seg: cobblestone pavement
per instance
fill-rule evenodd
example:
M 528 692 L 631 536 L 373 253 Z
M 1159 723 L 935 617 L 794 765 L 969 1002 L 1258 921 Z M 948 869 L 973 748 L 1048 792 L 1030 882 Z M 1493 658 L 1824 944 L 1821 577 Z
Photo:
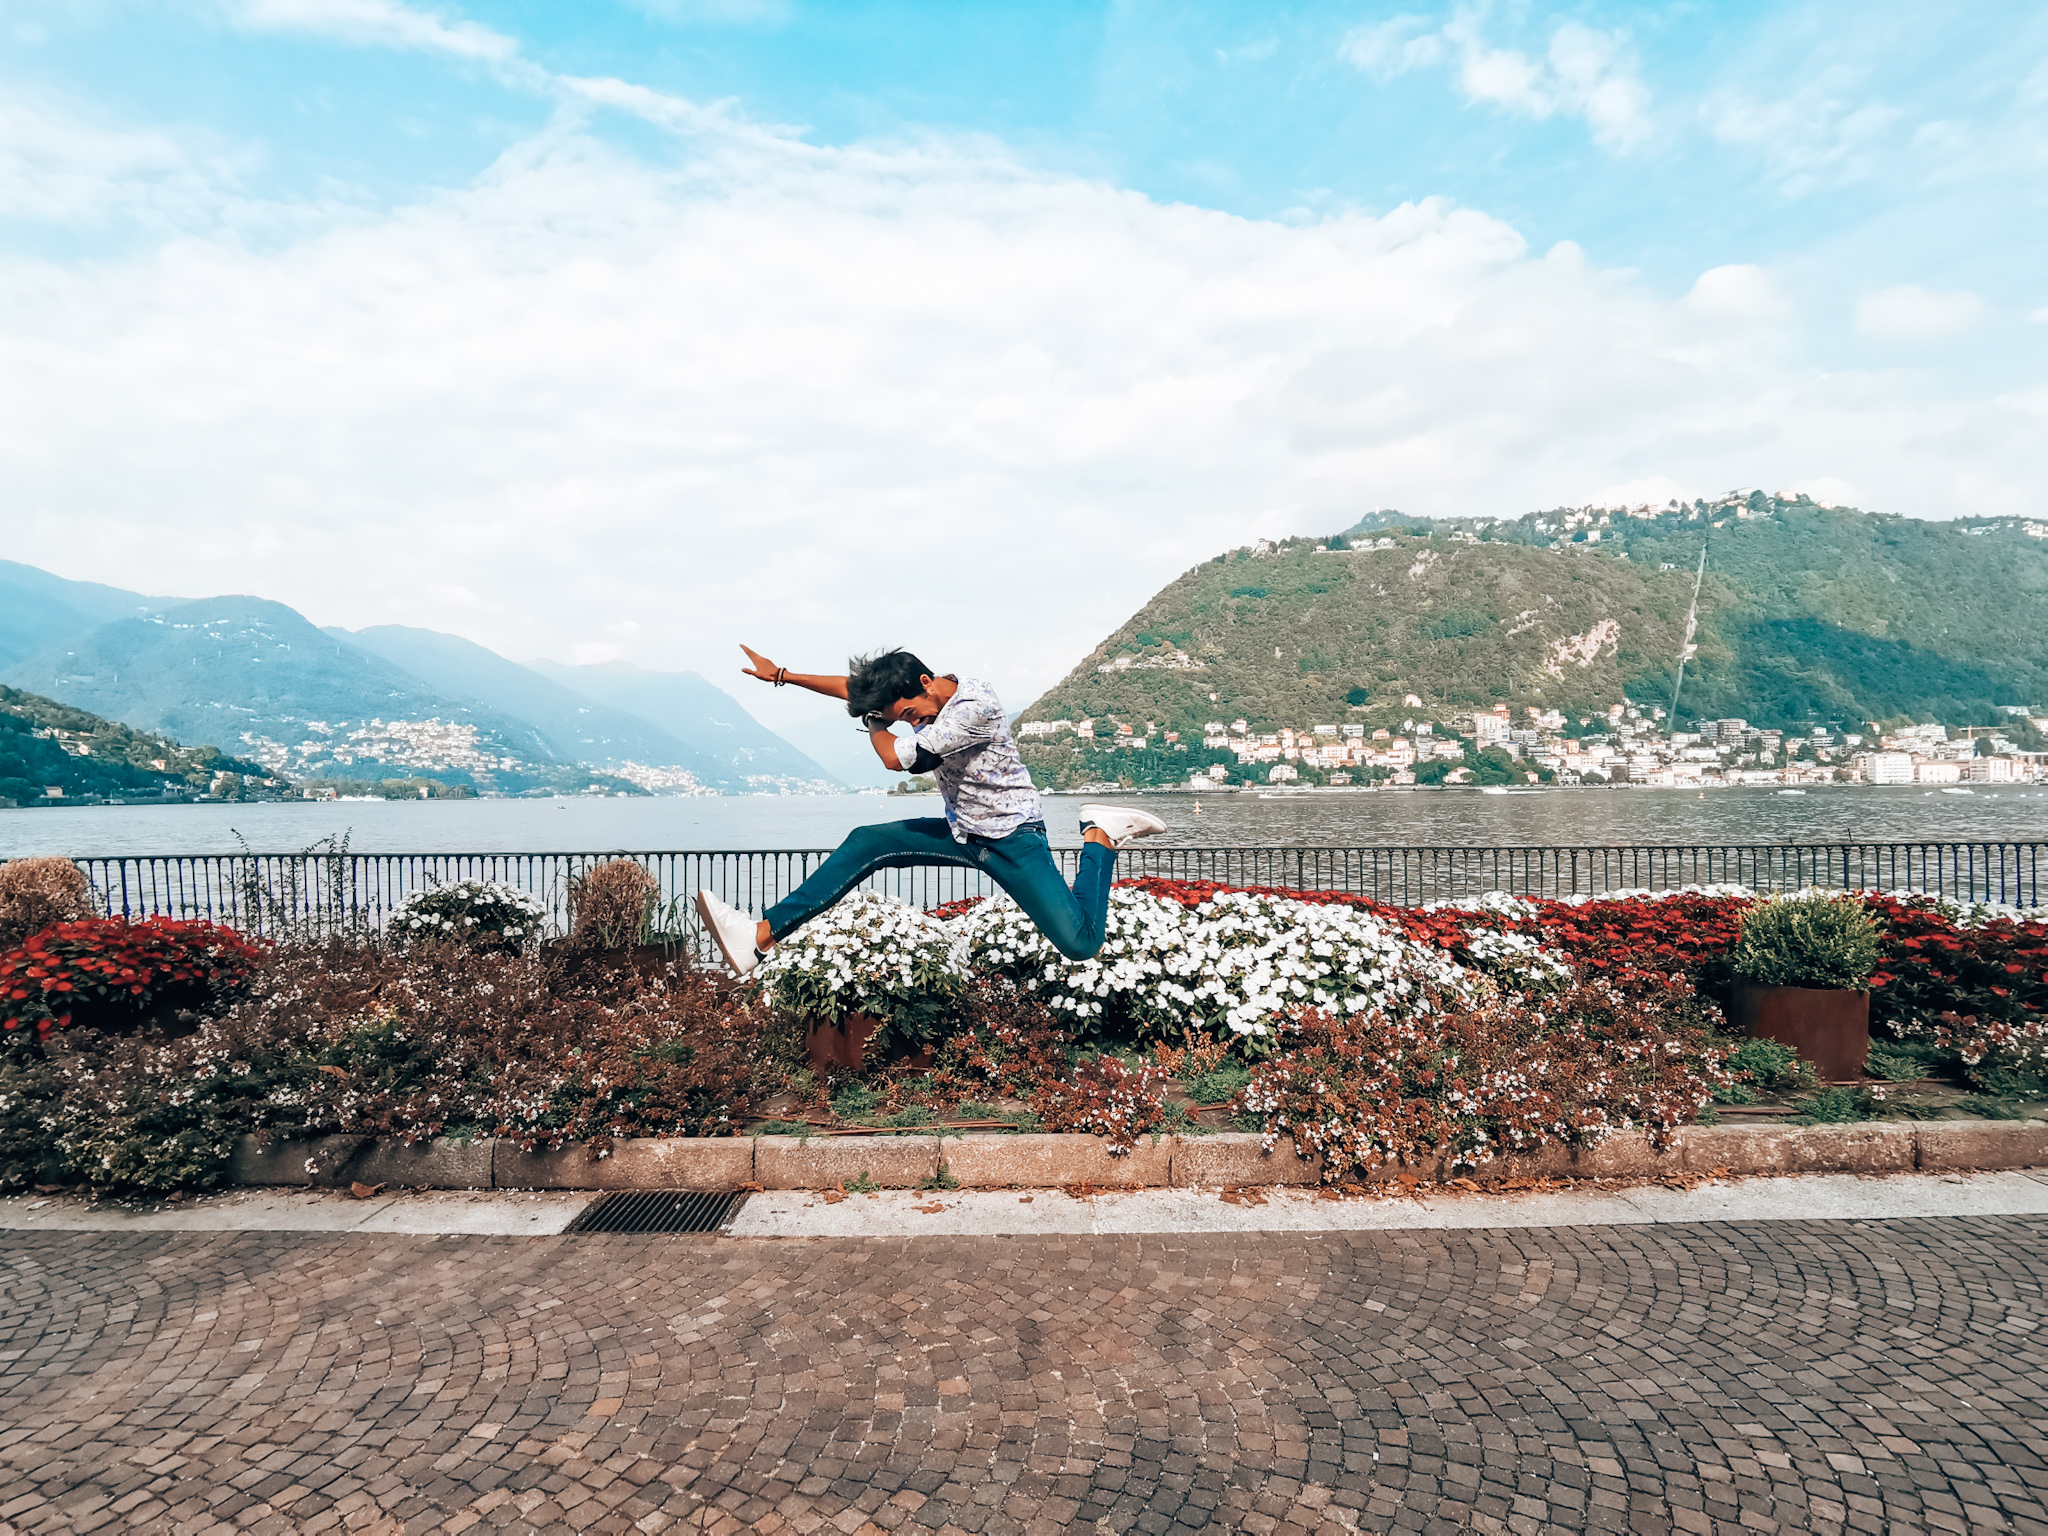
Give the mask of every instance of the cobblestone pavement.
M 2048 1530 L 2048 1379 L 2039 1331 L 2048 1217 L 1908 1221 L 1311 1234 L 774 1241 L 661 1237 L 427 1238 L 321 1234 L 12 1233 L 0 1238 L 0 1532 L 560 1530 L 1162 1532 L 1173 1530 Z

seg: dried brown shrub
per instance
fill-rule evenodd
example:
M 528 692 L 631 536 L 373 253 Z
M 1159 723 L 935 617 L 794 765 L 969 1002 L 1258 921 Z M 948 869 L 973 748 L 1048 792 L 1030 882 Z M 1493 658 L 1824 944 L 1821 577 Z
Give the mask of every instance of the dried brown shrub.
M 502 1136 L 536 1149 L 578 1142 L 598 1152 L 619 1136 L 735 1135 L 762 1090 L 761 1038 L 771 1012 L 737 984 L 687 963 L 640 967 L 565 945 L 548 955 L 486 953 L 446 942 L 393 947 L 338 940 L 280 947 L 265 958 L 240 1001 L 184 1038 L 117 1038 L 86 1029 L 67 1031 L 46 1043 L 0 1040 L 0 1188 L 34 1179 L 75 1179 L 133 1191 L 205 1187 L 223 1180 L 236 1136 L 379 1135 L 417 1141 L 437 1136 Z
M 1547 999 L 1490 996 L 1475 1002 L 1433 997 L 1429 1008 L 1347 1015 L 1307 1009 L 1290 1019 L 1274 1055 L 1256 1064 L 1235 1106 L 1262 1119 L 1267 1147 L 1286 1134 L 1301 1156 L 1321 1159 L 1325 1181 L 1337 1182 L 1378 1168 L 1445 1161 L 1457 1169 L 1550 1144 L 1589 1145 L 1622 1130 L 1641 1129 L 1659 1149 L 1708 1102 L 1713 1090 L 1732 1081 L 1710 1029 L 1720 1016 L 1678 975 L 1659 985 L 1622 986 L 1604 977 L 1580 980 Z
M 92 915 L 92 889 L 83 871 L 69 859 L 58 857 L 32 857 L 0 864 L 0 950 L 15 948 L 32 935 L 53 924 Z
M 600 863 L 569 883 L 571 931 L 577 939 L 603 947 L 617 947 L 647 941 L 660 891 L 658 880 L 636 861 L 621 858 Z

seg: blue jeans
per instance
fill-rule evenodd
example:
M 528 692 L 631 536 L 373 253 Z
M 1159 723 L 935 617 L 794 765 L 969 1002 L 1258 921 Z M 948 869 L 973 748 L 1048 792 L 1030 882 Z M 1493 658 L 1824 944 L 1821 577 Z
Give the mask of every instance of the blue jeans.
M 763 914 L 776 941 L 831 906 L 877 870 L 928 865 L 956 865 L 983 870 L 1008 893 L 1063 955 L 1074 960 L 1092 959 L 1104 942 L 1109 894 L 1116 858 L 1114 850 L 1093 842 L 1084 845 L 1074 885 L 1070 890 L 1051 854 L 1043 823 L 1026 824 L 1001 839 L 972 836 L 964 843 L 956 842 L 945 819 L 924 818 L 857 828 L 803 883 Z

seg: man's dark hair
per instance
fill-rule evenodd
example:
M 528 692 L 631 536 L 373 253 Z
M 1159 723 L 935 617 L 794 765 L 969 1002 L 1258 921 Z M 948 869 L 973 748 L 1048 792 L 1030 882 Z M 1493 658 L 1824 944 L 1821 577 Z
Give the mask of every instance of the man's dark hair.
M 900 699 L 916 697 L 925 691 L 924 678 L 934 675 L 921 660 L 900 647 L 868 656 L 851 658 L 849 662 L 847 709 L 850 715 L 857 717 L 883 710 Z

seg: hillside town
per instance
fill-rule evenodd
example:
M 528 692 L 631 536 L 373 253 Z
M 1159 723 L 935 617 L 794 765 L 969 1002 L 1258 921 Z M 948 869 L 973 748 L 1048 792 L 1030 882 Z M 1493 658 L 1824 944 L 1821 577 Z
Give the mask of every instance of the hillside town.
M 1740 718 L 1685 722 L 1685 729 L 1672 730 L 1663 709 L 1622 703 L 1600 716 L 1567 717 L 1558 711 L 1525 707 L 1519 718 L 1505 705 L 1435 721 L 1409 717 L 1396 728 L 1355 723 L 1319 723 L 1255 732 L 1246 719 L 1207 722 L 1197 740 L 1157 726 L 1088 719 L 1029 722 L 1017 728 L 1020 739 L 1048 741 L 1068 735 L 1099 750 L 1187 752 L 1198 747 L 1207 763 L 1184 776 L 1194 788 L 1244 784 L 1346 787 L 1372 785 L 1531 783 L 1686 788 L 1849 784 L 1953 786 L 2048 782 L 2048 707 L 2006 706 L 2007 725 L 1950 727 L 1936 723 L 1846 731 L 1815 726 L 1804 733 L 1757 727 Z

